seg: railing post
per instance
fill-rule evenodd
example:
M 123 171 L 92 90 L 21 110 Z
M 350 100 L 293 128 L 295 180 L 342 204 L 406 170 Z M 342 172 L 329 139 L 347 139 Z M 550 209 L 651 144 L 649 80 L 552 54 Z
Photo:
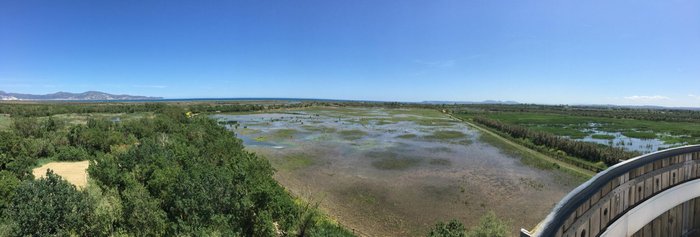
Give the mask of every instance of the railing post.
M 532 237 L 530 232 L 525 229 L 521 228 L 520 233 L 520 237 Z

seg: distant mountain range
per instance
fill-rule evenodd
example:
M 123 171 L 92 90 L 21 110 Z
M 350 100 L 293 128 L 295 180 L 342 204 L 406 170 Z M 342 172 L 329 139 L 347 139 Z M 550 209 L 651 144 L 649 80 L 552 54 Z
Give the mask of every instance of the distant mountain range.
M 95 91 L 89 91 L 81 93 L 58 92 L 56 93 L 41 95 L 28 94 L 14 93 L 8 93 L 0 90 L 0 100 L 153 100 L 164 99 L 161 97 L 135 96 L 129 95 L 116 95 L 103 92 Z

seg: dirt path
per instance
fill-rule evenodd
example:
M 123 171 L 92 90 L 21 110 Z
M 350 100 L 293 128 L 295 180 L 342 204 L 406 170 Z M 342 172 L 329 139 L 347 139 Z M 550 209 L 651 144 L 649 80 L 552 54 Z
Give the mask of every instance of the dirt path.
M 452 118 L 464 122 L 470 126 L 475 128 L 481 132 L 486 133 L 493 136 L 507 144 L 525 152 L 541 159 L 558 164 L 559 166 L 588 177 L 592 177 L 596 173 L 589 170 L 583 169 L 563 161 L 558 160 L 536 151 L 521 145 L 503 137 L 491 131 L 473 123 L 467 121 L 454 116 L 450 114 L 447 115 Z
M 46 176 L 47 169 L 51 169 L 56 174 L 60 176 L 72 184 L 79 188 L 84 188 L 87 184 L 87 169 L 89 165 L 89 161 L 80 161 L 78 162 L 51 162 L 44 165 L 40 167 L 33 169 L 33 174 L 37 179 Z

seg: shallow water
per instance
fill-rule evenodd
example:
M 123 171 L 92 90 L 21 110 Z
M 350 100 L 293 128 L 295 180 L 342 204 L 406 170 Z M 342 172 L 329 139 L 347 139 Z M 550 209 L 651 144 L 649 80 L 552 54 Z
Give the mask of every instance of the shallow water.
M 588 142 L 592 142 L 605 145 L 622 148 L 626 150 L 633 151 L 637 151 L 645 154 L 672 147 L 682 145 L 684 144 L 669 144 L 660 139 L 655 138 L 651 139 L 644 139 L 627 137 L 620 132 L 613 132 L 601 131 L 592 128 L 584 130 L 590 133 L 589 135 L 583 138 L 574 140 L 579 140 Z M 615 137 L 612 139 L 605 139 L 593 138 L 594 135 L 608 135 Z M 671 136 L 669 133 L 667 136 Z
M 237 133 L 248 149 L 266 157 L 277 170 L 276 179 L 293 193 L 308 200 L 320 202 L 323 209 L 342 224 L 362 235 L 379 236 L 423 236 L 429 228 L 437 222 L 457 218 L 468 226 L 475 225 L 479 217 L 489 210 L 493 210 L 500 216 L 510 221 L 514 235 L 520 227 L 530 228 L 536 225 L 575 184 L 567 177 L 557 172 L 543 171 L 522 165 L 517 158 L 505 155 L 493 146 L 479 141 L 479 132 L 436 111 L 411 109 L 347 108 L 315 108 L 306 110 L 292 110 L 275 113 L 236 115 L 212 115 L 214 119 L 238 121 L 239 127 L 225 125 Z M 446 133 L 437 131 L 455 131 Z

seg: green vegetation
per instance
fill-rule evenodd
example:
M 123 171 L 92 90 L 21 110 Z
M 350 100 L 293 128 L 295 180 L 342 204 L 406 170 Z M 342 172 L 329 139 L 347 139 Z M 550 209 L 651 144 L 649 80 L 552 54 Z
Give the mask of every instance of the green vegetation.
M 92 233 L 96 233 L 92 229 L 94 223 L 92 218 L 88 217 L 91 211 L 91 203 L 88 203 L 85 193 L 81 193 L 72 185 L 58 176 L 49 171 L 46 178 L 31 182 L 24 182 L 20 185 L 16 186 L 9 206 L 7 207 L 5 216 L 11 220 L 12 231 L 9 233 L 3 233 L 19 236 L 47 236 L 70 233 L 78 235 L 86 235 Z
M 417 166 L 421 161 L 419 158 L 407 157 L 384 157 L 379 159 L 372 162 L 372 164 L 375 168 L 385 170 L 402 170 Z
M 365 154 L 366 157 L 373 159 L 372 166 L 378 169 L 385 170 L 403 170 L 420 165 L 420 164 L 423 159 L 420 157 L 410 157 L 403 156 L 395 152 L 389 151 L 373 151 Z
M 438 158 L 434 159 L 431 159 L 429 163 L 432 165 L 450 166 L 452 164 L 451 160 L 442 158 Z
M 484 133 L 479 136 L 479 140 L 485 143 L 491 144 L 493 146 L 499 148 L 500 151 L 514 157 L 520 157 L 522 162 L 527 165 L 535 167 L 546 170 L 553 169 L 557 169 L 560 167 L 554 162 L 548 162 L 544 159 L 542 159 L 534 154 L 526 151 L 515 146 L 510 145 L 507 143 L 501 140 L 496 136 L 489 134 Z
M 517 112 L 493 112 L 489 113 L 468 111 L 461 111 L 460 115 L 468 117 L 472 117 L 479 116 L 497 120 L 506 123 L 522 126 L 537 131 L 545 132 L 560 136 L 565 136 L 576 139 L 589 135 L 592 131 L 585 129 L 594 129 L 605 132 L 619 132 L 628 137 L 647 139 L 662 138 L 668 134 L 676 137 L 675 143 L 679 143 L 696 144 L 700 143 L 700 123 L 696 122 L 686 122 L 681 119 L 674 118 L 674 114 L 658 114 L 654 115 L 657 120 L 647 120 L 626 118 L 622 115 L 616 115 L 614 111 L 606 111 L 607 115 L 594 116 L 590 115 L 574 115 L 563 113 L 540 113 L 535 111 Z M 594 114 L 601 114 L 604 112 L 597 112 Z M 700 121 L 695 118 L 692 121 Z M 667 117 L 660 117 L 664 115 Z
M 615 138 L 615 136 L 614 135 L 602 134 L 595 134 L 591 136 L 592 138 L 596 139 L 600 139 L 611 140 Z
M 350 140 L 357 140 L 362 138 L 368 134 L 366 132 L 361 130 L 354 129 L 352 130 L 344 130 L 339 132 L 339 134 L 343 139 Z
M 621 160 L 633 157 L 639 153 L 627 152 L 620 148 L 601 146 L 591 143 L 577 141 L 553 135 L 549 133 L 532 130 L 518 125 L 508 124 L 495 120 L 482 117 L 474 117 L 473 121 L 506 134 L 514 138 L 521 139 L 521 143 L 526 145 L 531 148 L 541 150 L 547 150 L 543 147 L 554 149 L 556 151 L 548 151 L 552 154 L 561 159 L 565 159 L 570 155 L 585 160 L 586 162 L 573 159 L 566 159 L 570 162 L 580 167 L 595 171 L 601 171 L 604 167 L 590 162 L 603 162 L 608 165 L 614 164 Z
M 293 197 L 273 179 L 272 161 L 281 170 L 302 170 L 317 163 L 314 157 L 303 154 L 288 154 L 282 159 L 266 160 L 244 150 L 240 141 L 220 124 L 238 125 L 233 122 L 218 122 L 207 118 L 206 113 L 235 113 L 265 110 L 287 112 L 302 109 L 312 113 L 323 113 L 337 119 L 337 123 L 354 123 L 385 125 L 406 121 L 425 126 L 442 126 L 457 123 L 442 117 L 442 113 L 452 113 L 466 121 L 474 121 L 482 131 L 480 139 L 496 146 L 503 152 L 521 157 L 522 163 L 545 169 L 559 169 L 582 178 L 594 173 L 580 168 L 597 171 L 634 154 L 599 145 L 570 140 L 590 135 L 594 138 L 612 140 L 614 135 L 594 134 L 598 131 L 645 139 L 660 139 L 667 143 L 700 144 L 700 112 L 693 111 L 522 105 L 434 105 L 391 103 L 320 102 L 247 104 L 234 102 L 205 102 L 201 103 L 0 103 L 0 236 L 124 236 L 139 235 L 162 236 L 353 236 L 349 232 L 320 212 L 316 205 L 305 203 Z M 90 160 L 89 184 L 80 190 L 50 171 L 45 178 L 34 179 L 31 168 L 53 161 L 75 161 Z M 456 221 L 437 224 L 429 236 L 505 236 L 508 232 L 503 221 L 489 212 L 478 226 L 468 229 Z M 405 170 L 420 165 L 451 166 L 451 160 L 399 156 L 378 152 L 365 161 L 380 170 Z M 440 130 L 423 138 L 469 143 L 466 134 L 456 131 Z M 256 140 L 262 141 L 296 136 L 299 130 L 281 129 Z M 343 130 L 336 132 L 345 140 L 358 140 L 368 135 L 363 130 Z M 370 206 L 383 203 L 382 196 L 360 193 L 357 199 Z M 543 189 L 542 184 L 529 179 L 520 179 L 522 183 L 536 190 Z M 379 112 L 363 108 L 375 106 L 390 108 Z M 449 147 L 435 147 L 433 152 L 450 152 Z M 241 128 L 241 133 L 260 134 L 257 130 Z M 357 117 L 381 115 L 372 122 Z M 417 134 L 402 134 L 398 138 L 413 139 Z M 327 133 L 335 133 L 336 128 L 320 128 Z M 315 126 L 304 126 L 302 131 L 316 129 Z
M 466 229 L 462 223 L 456 220 L 452 220 L 447 223 L 441 222 L 437 223 L 430 231 L 428 234 L 429 237 L 503 237 L 508 236 L 509 231 L 507 222 L 500 219 L 496 216 L 494 212 L 490 211 L 481 218 L 479 224 L 469 230 Z
M 516 139 L 506 134 L 495 131 L 467 122 L 469 124 L 478 129 L 482 132 L 479 138 L 482 142 L 488 143 L 496 147 L 501 151 L 516 157 L 520 157 L 522 163 L 531 166 L 542 169 L 560 169 L 578 179 L 582 182 L 593 176 L 595 172 L 575 166 L 565 160 L 559 160 L 546 155 L 534 149 L 529 148 L 520 144 L 526 141 L 520 139 Z M 537 146 L 536 148 L 544 149 L 545 147 Z M 574 158 L 568 157 L 567 159 L 576 159 Z
M 163 104 L 154 105 L 153 115 L 127 120 L 113 121 L 107 118 L 89 118 L 84 124 L 67 122 L 59 116 L 39 117 L 64 111 L 74 112 L 82 107 L 75 105 L 51 104 L 9 105 L 3 104 L 0 108 L 13 113 L 11 125 L 0 132 L 0 184 L 0 235 L 5 236 L 134 236 L 172 236 L 177 235 L 222 236 L 353 236 L 349 232 L 324 216 L 313 206 L 296 201 L 272 177 L 274 171 L 268 161 L 243 150 L 242 142 L 215 121 L 204 116 L 187 116 L 184 109 Z M 37 165 L 52 160 L 90 160 L 88 186 L 81 190 L 49 171 L 45 178 L 34 179 L 31 169 Z M 86 111 L 122 113 L 151 107 L 143 105 L 109 105 L 92 104 L 84 106 Z M 309 165 L 306 159 L 298 159 L 291 163 L 296 167 Z
M 428 235 L 430 237 L 466 237 L 466 229 L 462 223 L 456 220 L 452 220 L 447 223 L 442 222 L 438 222 L 431 230 Z
M 653 108 L 649 109 L 645 108 L 632 108 L 612 106 L 580 106 L 558 105 L 517 104 L 512 105 L 500 104 L 472 104 L 470 105 L 456 105 L 452 106 L 448 105 L 438 106 L 448 110 L 456 110 L 483 113 L 520 113 L 524 112 L 536 115 L 561 115 L 578 119 L 589 117 L 596 119 L 604 118 L 623 119 L 642 121 L 671 122 L 700 122 L 700 111 L 695 110 L 679 109 Z
M 195 114 L 200 113 L 214 112 L 218 113 L 245 112 L 277 109 L 306 107 L 314 105 L 313 103 L 296 103 L 276 102 L 264 104 L 258 103 L 224 102 L 210 101 L 212 102 L 184 103 L 167 104 L 165 103 L 100 103 L 86 102 L 64 103 L 0 103 L 0 114 L 9 114 L 12 116 L 20 116 L 24 117 L 31 116 L 35 117 L 56 115 L 61 114 L 85 114 L 108 113 L 124 113 L 128 114 L 142 112 L 156 112 L 161 111 L 169 106 L 176 106 L 184 110 L 189 111 Z
M 414 134 L 410 134 L 411 133 L 407 134 L 404 134 L 397 136 L 398 138 L 405 139 L 412 139 L 417 137 L 418 136 Z
M 287 139 L 292 137 L 298 133 L 298 131 L 294 129 L 281 129 L 277 130 L 273 133 L 272 134 L 271 138 L 276 139 L 287 138 Z
M 275 160 L 276 167 L 287 170 L 294 170 L 304 168 L 312 165 L 316 162 L 313 158 L 306 154 L 302 154 L 292 153 L 294 154 L 289 154 L 283 157 L 277 161 Z
M 321 125 L 316 126 L 308 125 L 303 125 L 302 128 L 308 131 L 320 132 L 327 133 L 333 133 L 337 131 L 337 129 L 333 127 L 319 126 Z
M 612 147 L 607 145 L 571 140 L 581 139 L 589 135 L 593 138 L 611 140 L 617 138 L 612 134 L 596 134 L 596 132 L 613 133 L 620 133 L 624 137 L 644 139 L 657 139 L 673 146 L 685 144 L 700 144 L 700 112 L 681 110 L 660 110 L 590 107 L 550 106 L 540 105 L 461 105 L 450 108 L 458 117 L 476 122 L 513 141 L 552 157 L 580 167 L 594 171 L 598 171 L 605 168 L 602 164 L 611 165 L 625 159 L 639 155 L 638 151 L 630 151 Z
M 88 160 L 91 158 L 87 150 L 81 147 L 69 146 L 61 146 L 56 149 L 56 153 L 54 157 L 55 160 L 62 161 L 75 161 Z
M 428 151 L 435 152 L 452 152 L 453 150 L 451 148 L 443 146 L 438 146 L 440 147 L 433 147 L 427 148 Z
M 562 161 L 593 171 L 599 171 L 617 162 L 641 154 L 635 151 L 627 151 L 622 149 L 600 144 L 571 140 L 581 139 L 589 135 L 593 138 L 611 140 L 617 138 L 611 134 L 596 134 L 596 131 L 610 133 L 620 133 L 625 137 L 645 139 L 658 139 L 668 144 L 696 144 L 700 143 L 700 112 L 683 110 L 668 110 L 589 107 L 532 105 L 456 105 L 447 107 L 446 111 L 451 112 L 463 119 L 473 121 L 491 130 L 497 135 Z
M 657 138 L 657 135 L 655 133 L 649 132 L 628 131 L 627 131 L 622 133 L 625 136 L 634 138 L 647 139 L 653 139 Z
M 0 130 L 6 129 L 10 127 L 12 122 L 9 116 L 2 114 L 0 114 Z

